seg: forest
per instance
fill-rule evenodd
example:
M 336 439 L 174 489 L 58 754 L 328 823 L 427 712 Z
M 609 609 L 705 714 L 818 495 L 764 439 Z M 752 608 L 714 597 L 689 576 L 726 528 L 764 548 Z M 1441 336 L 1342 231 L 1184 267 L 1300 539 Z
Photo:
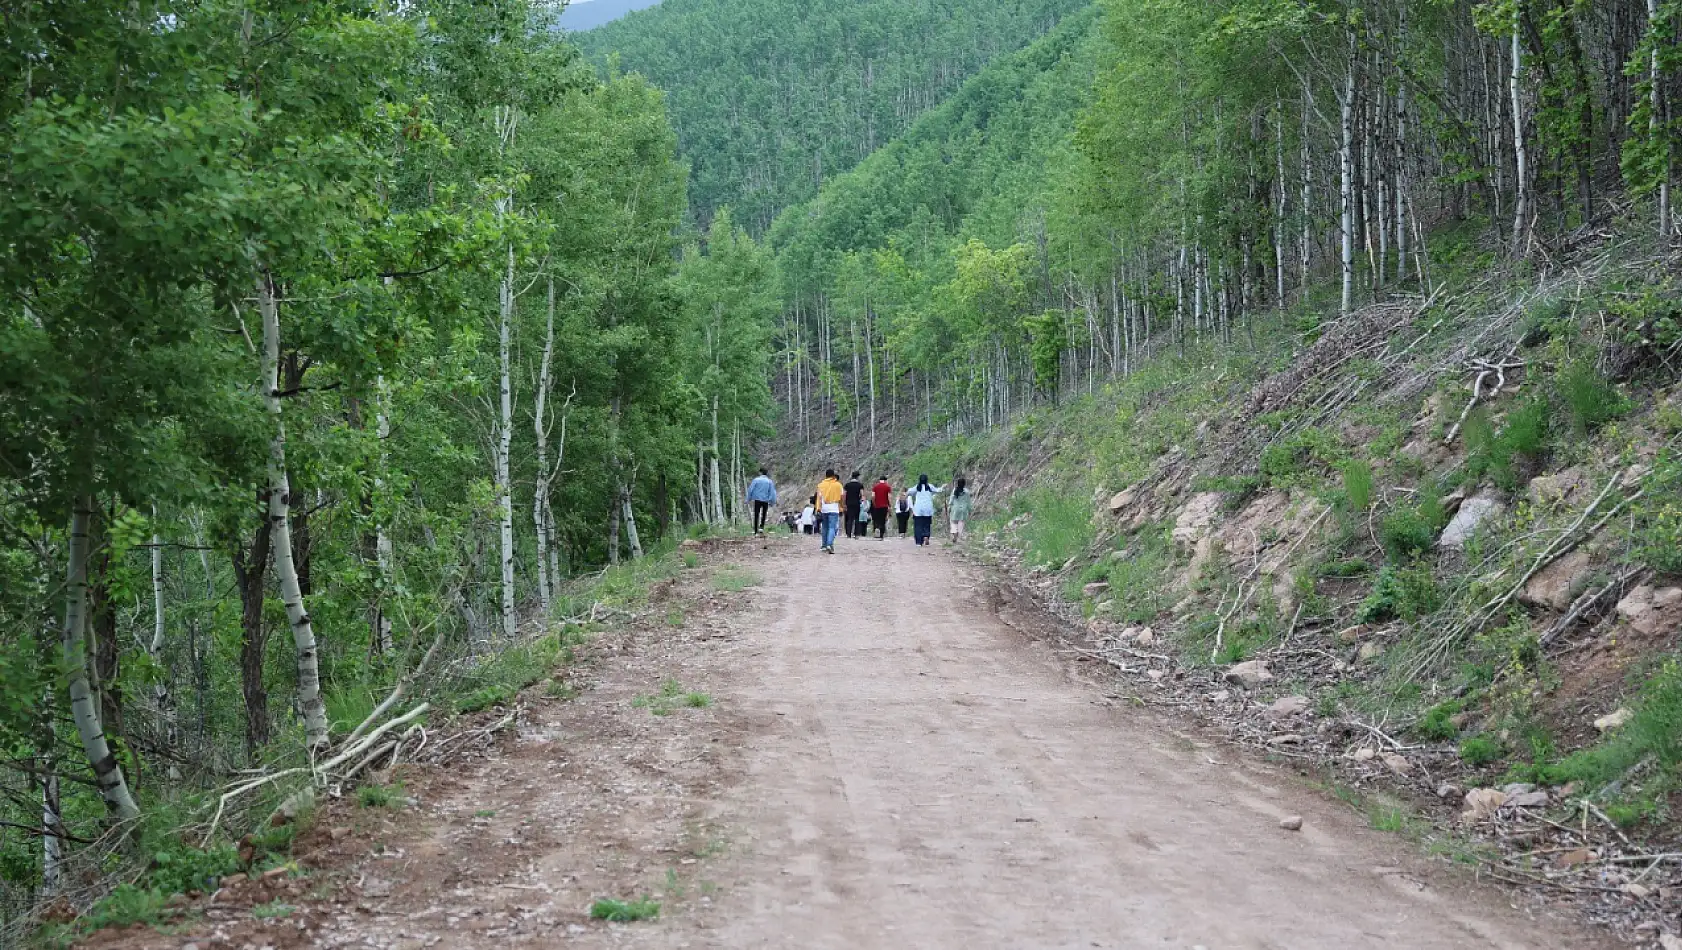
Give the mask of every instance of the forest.
M 691 166 L 691 213 L 704 227 L 717 209 L 728 206 L 752 234 L 761 235 L 780 211 L 817 193 L 819 187 L 899 136 L 919 115 L 938 105 L 995 58 L 1021 48 L 1089 0 L 861 0 L 814 3 L 784 0 L 667 0 L 658 8 L 578 35 L 578 43 L 594 59 L 643 75 L 669 95 L 670 111 L 682 153 Z
M 925 421 L 954 432 L 997 424 L 1018 407 L 1093 388 L 1097 379 L 1124 372 L 1160 347 L 1241 333 L 1256 314 L 1301 304 L 1329 284 L 1340 313 L 1393 294 L 1433 288 L 1431 238 L 1467 224 L 1486 230 L 1512 259 L 1550 259 L 1595 226 L 1642 217 L 1655 237 L 1676 231 L 1672 200 L 1677 54 L 1673 5 L 1655 2 L 1333 3 L 1106 0 L 1017 55 L 991 66 L 897 140 L 780 217 L 770 232 L 784 301 L 785 405 L 808 433 L 817 419 L 847 419 L 846 436 L 868 431 L 883 407 L 922 402 Z
M 8 929 L 55 897 L 83 909 L 143 857 L 189 869 L 177 888 L 227 868 L 233 847 L 216 835 L 183 852 L 176 825 L 206 822 L 219 789 L 323 762 L 328 775 L 354 768 L 393 719 L 419 715 L 412 685 L 424 673 L 432 701 L 483 706 L 552 644 L 550 621 L 570 616 L 569 582 L 668 545 L 685 526 L 731 518 L 770 397 L 764 369 L 773 310 L 767 255 L 721 213 L 705 235 L 684 230 L 686 180 L 660 92 L 638 76 L 597 73 L 551 25 L 554 9 L 520 0 L 485 3 L 124 2 L 30 5 L 4 13 L 0 261 L 0 920 Z
M 89 0 L 24 6 L 0 15 L 0 181 L 0 890 L 0 944 L 59 904 L 83 913 L 113 893 L 157 901 L 235 867 L 238 841 L 283 802 L 281 777 L 348 784 L 436 706 L 462 712 L 508 698 L 559 652 L 589 604 L 577 585 L 609 582 L 687 534 L 728 527 L 767 447 L 855 458 L 1010 428 L 1190 354 L 1255 352 L 1259 335 L 1302 342 L 1378 303 L 1427 303 L 1478 268 L 1541 275 L 1605 232 L 1668 247 L 1680 225 L 1673 201 L 1682 61 L 1676 0 L 916 0 L 908 3 L 676 0 L 574 37 L 541 1 Z M 1682 342 L 1668 284 L 1627 308 L 1626 346 L 1672 356 Z

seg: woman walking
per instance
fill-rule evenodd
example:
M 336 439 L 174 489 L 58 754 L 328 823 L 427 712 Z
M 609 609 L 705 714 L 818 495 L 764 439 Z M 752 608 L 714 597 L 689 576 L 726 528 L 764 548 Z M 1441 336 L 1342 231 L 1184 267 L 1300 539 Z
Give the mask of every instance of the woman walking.
M 967 521 L 971 512 L 972 498 L 967 489 L 967 480 L 959 477 L 955 483 L 949 509 L 951 540 L 954 545 L 961 541 L 965 533 Z
M 902 537 L 907 534 L 912 508 L 909 492 L 902 490 L 896 503 L 895 514 L 898 535 Z
M 911 490 L 912 518 L 914 525 L 914 539 L 917 546 L 926 546 L 930 539 L 932 523 L 935 513 L 935 498 L 944 488 L 932 486 L 926 475 L 921 475 L 915 487 Z

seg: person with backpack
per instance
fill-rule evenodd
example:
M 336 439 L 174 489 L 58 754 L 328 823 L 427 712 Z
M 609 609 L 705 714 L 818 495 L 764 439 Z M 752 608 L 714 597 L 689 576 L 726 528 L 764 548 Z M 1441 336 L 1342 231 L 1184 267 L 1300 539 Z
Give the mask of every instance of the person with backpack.
M 770 508 L 779 500 L 775 484 L 768 474 L 768 469 L 761 467 L 757 477 L 750 482 L 747 491 L 747 499 L 751 504 L 753 512 L 753 533 L 757 535 L 762 533 L 766 526 Z
M 933 519 L 935 514 L 935 498 L 945 488 L 932 486 L 926 475 L 921 475 L 916 485 L 910 493 L 912 506 L 912 518 L 914 525 L 914 538 L 916 546 L 925 546 L 929 543 Z
M 844 487 L 833 469 L 828 469 L 823 481 L 819 484 L 815 497 L 821 528 L 821 550 L 834 555 L 834 543 L 842 514 L 844 495 Z
M 898 534 L 901 538 L 907 534 L 912 508 L 909 492 L 902 490 L 896 503 L 895 513 Z
M 887 517 L 889 513 L 892 496 L 892 489 L 886 474 L 880 476 L 872 491 L 871 520 L 878 540 L 885 539 L 887 526 Z
M 855 471 L 844 487 L 845 515 L 845 533 L 847 537 L 862 536 L 863 531 L 857 531 L 865 486 L 861 483 L 859 471 Z

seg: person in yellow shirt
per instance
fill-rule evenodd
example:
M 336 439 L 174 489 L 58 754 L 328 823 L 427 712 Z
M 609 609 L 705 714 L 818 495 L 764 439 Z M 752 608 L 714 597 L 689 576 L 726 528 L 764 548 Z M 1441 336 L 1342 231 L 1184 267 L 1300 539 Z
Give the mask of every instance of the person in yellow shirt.
M 828 469 L 824 479 L 818 486 L 816 496 L 816 505 L 821 527 L 821 549 L 829 554 L 834 554 L 834 543 L 841 516 L 844 489 L 834 469 Z

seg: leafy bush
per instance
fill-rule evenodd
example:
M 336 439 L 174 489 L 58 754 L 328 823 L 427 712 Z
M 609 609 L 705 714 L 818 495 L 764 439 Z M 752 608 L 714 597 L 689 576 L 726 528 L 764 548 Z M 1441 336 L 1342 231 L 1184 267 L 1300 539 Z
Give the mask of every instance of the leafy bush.
M 401 785 L 390 785 L 368 784 L 360 787 L 357 792 L 357 798 L 360 805 L 365 808 L 394 808 L 399 806 L 403 798 L 403 790 Z
M 213 890 L 222 877 L 234 873 L 239 867 L 238 853 L 233 845 L 224 843 L 203 849 L 183 845 L 155 852 L 146 880 L 152 887 L 166 894 Z
M 1358 609 L 1357 618 L 1364 623 L 1382 622 L 1393 619 L 1412 621 L 1433 612 L 1441 606 L 1442 595 L 1429 564 L 1417 564 L 1409 567 L 1387 566 L 1381 570 L 1371 592 Z
M 1346 453 L 1335 435 L 1320 429 L 1310 428 L 1268 445 L 1263 451 L 1260 461 L 1260 474 L 1273 487 L 1290 487 L 1324 476 L 1344 461 Z
M 1331 578 L 1350 578 L 1366 576 L 1372 572 L 1372 565 L 1362 558 L 1350 558 L 1341 560 L 1325 562 L 1320 565 L 1317 570 L 1317 576 Z
M 1506 491 L 1516 491 L 1527 479 L 1530 471 L 1538 467 L 1549 445 L 1550 427 L 1550 407 L 1546 399 L 1534 397 L 1512 411 L 1500 431 L 1496 433 L 1483 413 L 1474 411 L 1463 430 L 1467 451 L 1466 474 L 1473 482 L 1486 477 Z
M 116 888 L 111 894 L 97 902 L 83 918 L 82 925 L 89 930 L 97 930 L 109 927 L 123 927 L 138 924 L 152 924 L 160 921 L 167 907 L 167 896 L 162 890 L 142 888 L 128 883 Z
M 1459 734 L 1459 728 L 1451 719 L 1461 711 L 1459 702 L 1451 700 L 1439 704 L 1428 710 L 1416 727 L 1416 732 L 1423 738 L 1435 741 L 1450 741 Z
M 599 899 L 592 904 L 590 914 L 592 918 L 612 922 L 631 922 L 647 920 L 658 916 L 660 909 L 660 903 L 646 897 L 635 901 L 623 901 L 615 899 Z
M 1632 406 L 1631 402 L 1598 372 L 1591 362 L 1579 360 L 1566 366 L 1559 374 L 1557 388 L 1569 415 L 1573 432 L 1580 437 L 1589 435 L 1605 424 L 1627 414 Z
M 1463 741 L 1459 748 L 1459 754 L 1463 761 L 1472 766 L 1478 767 L 1498 761 L 1503 756 L 1503 748 L 1494 740 L 1485 736 L 1474 736 Z
M 1400 507 L 1392 511 L 1381 520 L 1379 528 L 1379 540 L 1387 555 L 1392 561 L 1404 561 L 1429 551 L 1449 519 L 1435 491 L 1424 491 L 1415 504 Z
M 1631 540 L 1637 557 L 1648 566 L 1665 573 L 1682 573 L 1682 457 L 1672 450 L 1667 450 L 1655 461 L 1653 469 L 1643 484 L 1644 494 L 1637 504 Z

